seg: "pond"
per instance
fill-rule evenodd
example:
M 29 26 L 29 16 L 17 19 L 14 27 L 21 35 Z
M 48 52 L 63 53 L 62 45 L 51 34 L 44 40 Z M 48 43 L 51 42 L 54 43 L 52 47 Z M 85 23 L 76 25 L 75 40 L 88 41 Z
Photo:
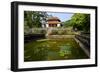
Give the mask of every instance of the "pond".
M 85 59 L 89 58 L 82 49 L 76 41 L 72 38 L 67 38 L 69 39 L 45 39 L 37 40 L 27 43 L 24 44 L 24 60 L 25 62 L 32 61 L 43 61 L 58 60 L 65 60 L 80 59 Z

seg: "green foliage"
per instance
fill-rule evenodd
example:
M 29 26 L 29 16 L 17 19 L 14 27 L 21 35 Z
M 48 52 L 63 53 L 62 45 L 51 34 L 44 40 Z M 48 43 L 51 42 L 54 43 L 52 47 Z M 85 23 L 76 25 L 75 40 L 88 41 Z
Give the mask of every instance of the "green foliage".
M 63 22 L 64 27 L 72 26 L 74 30 L 76 28 L 79 30 L 85 31 L 87 31 L 85 32 L 90 31 L 90 14 L 85 14 L 79 13 L 75 13 L 70 20 Z
M 53 31 L 49 34 L 52 35 L 57 35 L 58 34 L 58 30 L 51 30 Z
M 68 27 L 73 25 L 71 25 L 71 20 L 67 20 L 69 21 L 66 21 L 62 23 L 64 27 Z
M 24 11 L 24 19 L 25 27 L 28 26 L 30 28 L 37 27 L 41 27 L 42 21 L 45 21 L 47 16 L 47 13 L 45 12 L 31 11 Z
M 63 29 L 65 28 L 61 29 L 61 28 L 57 30 L 58 29 L 53 29 L 50 34 L 51 35 L 71 35 L 75 34 L 72 30 L 72 28 L 71 27 L 67 27 L 67 29 Z
M 40 29 L 42 30 L 37 29 L 33 29 L 35 30 L 31 33 L 34 34 L 46 34 L 46 30 Z
M 89 31 L 90 29 L 90 15 L 88 14 L 83 14 L 77 13 L 73 15 L 71 21 L 71 22 L 73 26 L 73 28 L 77 28 L 78 30 Z
M 29 26 L 27 27 L 32 28 L 33 27 L 32 23 L 33 25 L 32 16 L 33 12 L 31 11 L 27 12 L 26 10 L 24 13 L 24 25 Z

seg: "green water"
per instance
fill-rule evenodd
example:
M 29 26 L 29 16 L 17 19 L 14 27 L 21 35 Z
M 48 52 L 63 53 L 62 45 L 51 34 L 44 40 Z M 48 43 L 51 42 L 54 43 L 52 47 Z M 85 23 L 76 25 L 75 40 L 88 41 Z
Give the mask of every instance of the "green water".
M 85 59 L 89 58 L 87 56 L 75 40 L 71 38 L 67 38 L 69 39 L 45 39 L 29 42 L 31 43 L 26 43 L 24 46 L 24 61 L 28 62 L 29 61 L 43 61 L 50 60 L 48 61 L 53 60 L 62 60 L 77 59 Z

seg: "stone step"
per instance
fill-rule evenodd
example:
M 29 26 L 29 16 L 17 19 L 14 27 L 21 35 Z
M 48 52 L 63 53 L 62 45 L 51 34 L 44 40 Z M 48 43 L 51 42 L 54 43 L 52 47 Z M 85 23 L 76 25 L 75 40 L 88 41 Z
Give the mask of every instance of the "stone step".
M 90 41 L 78 35 L 74 36 L 87 47 L 90 48 Z

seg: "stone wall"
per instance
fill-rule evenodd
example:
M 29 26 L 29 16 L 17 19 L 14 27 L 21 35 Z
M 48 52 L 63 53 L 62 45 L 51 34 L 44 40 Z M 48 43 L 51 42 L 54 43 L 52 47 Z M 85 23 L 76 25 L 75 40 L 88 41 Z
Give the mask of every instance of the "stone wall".
M 75 35 L 48 35 L 50 36 L 46 36 L 46 38 L 52 39 L 56 39 L 59 38 L 57 39 L 64 38 L 74 38 Z

